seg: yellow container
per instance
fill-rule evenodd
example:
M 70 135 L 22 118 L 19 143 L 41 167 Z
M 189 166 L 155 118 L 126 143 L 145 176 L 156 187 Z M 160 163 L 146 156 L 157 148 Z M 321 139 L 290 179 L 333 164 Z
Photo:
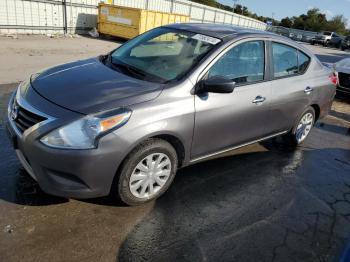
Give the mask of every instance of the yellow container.
M 101 3 L 100 3 L 98 7 L 98 29 L 99 33 L 115 36 L 128 39 L 132 38 L 140 34 L 153 28 L 168 24 L 185 22 L 189 22 L 189 16 L 152 11 L 134 8 L 125 7 Z

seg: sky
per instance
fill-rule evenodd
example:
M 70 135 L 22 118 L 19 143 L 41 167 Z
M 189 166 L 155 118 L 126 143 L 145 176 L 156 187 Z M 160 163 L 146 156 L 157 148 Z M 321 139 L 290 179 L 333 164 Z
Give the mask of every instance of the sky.
M 303 13 L 306 13 L 308 9 L 315 7 L 319 8 L 321 11 L 327 15 L 327 18 L 330 18 L 335 15 L 341 14 L 345 16 L 348 20 L 348 25 L 350 28 L 350 0 L 239 0 L 238 3 L 248 7 L 248 9 L 260 15 L 271 17 L 274 12 L 274 18 L 279 20 L 287 16 L 297 16 Z M 219 2 L 228 5 L 233 6 L 233 0 L 216 0 Z

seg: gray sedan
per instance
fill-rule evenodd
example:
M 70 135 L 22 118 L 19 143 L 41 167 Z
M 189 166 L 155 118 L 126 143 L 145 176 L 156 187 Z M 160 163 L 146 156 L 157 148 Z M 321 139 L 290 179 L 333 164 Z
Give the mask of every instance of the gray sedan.
M 305 48 L 291 40 L 271 33 L 237 28 L 225 25 L 188 23 L 164 26 L 147 32 L 129 41 L 107 55 L 57 66 L 32 75 L 29 79 L 21 83 L 9 102 L 8 111 L 8 132 L 19 159 L 25 168 L 45 192 L 64 197 L 85 198 L 104 196 L 110 194 L 128 205 L 137 205 L 159 197 L 168 189 L 174 178 L 177 169 L 243 146 L 274 137 L 283 135 L 286 142 L 296 147 L 307 138 L 314 123 L 328 113 L 335 93 L 336 75 L 329 69 L 323 66 L 316 57 Z

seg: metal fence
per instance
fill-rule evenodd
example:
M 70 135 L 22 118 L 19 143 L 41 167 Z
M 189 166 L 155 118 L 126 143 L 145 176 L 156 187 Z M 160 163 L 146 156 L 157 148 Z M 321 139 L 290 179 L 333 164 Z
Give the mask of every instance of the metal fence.
M 100 0 L 0 0 L 0 34 L 26 34 L 71 33 L 81 33 L 97 26 L 97 6 Z M 236 25 L 244 27 L 265 30 L 267 25 L 260 21 L 219 9 L 199 4 L 185 0 L 109 0 L 105 2 L 111 2 L 116 5 L 138 8 L 157 11 L 190 15 L 190 22 L 203 22 L 222 23 Z

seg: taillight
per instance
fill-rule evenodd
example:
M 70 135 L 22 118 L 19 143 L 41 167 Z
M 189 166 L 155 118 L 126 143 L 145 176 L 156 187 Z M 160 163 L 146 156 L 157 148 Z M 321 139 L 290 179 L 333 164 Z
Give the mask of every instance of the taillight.
M 337 73 L 333 72 L 329 77 L 330 81 L 335 85 L 339 84 L 338 83 L 338 78 Z

